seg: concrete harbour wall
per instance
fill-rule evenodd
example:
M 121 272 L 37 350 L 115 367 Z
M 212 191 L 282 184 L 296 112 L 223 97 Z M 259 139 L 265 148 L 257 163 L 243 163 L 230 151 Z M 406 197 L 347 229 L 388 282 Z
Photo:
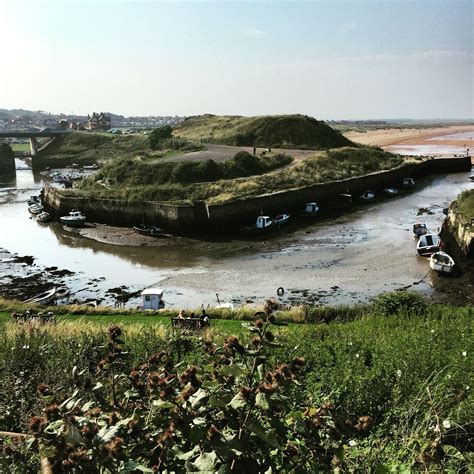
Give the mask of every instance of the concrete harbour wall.
M 325 207 L 330 208 L 337 205 L 337 197 L 343 193 L 358 195 L 369 189 L 375 192 L 388 186 L 399 186 L 405 177 L 419 178 L 434 173 L 446 173 L 467 171 L 471 169 L 471 157 L 466 157 L 425 159 L 403 164 L 397 168 L 343 180 L 297 188 L 237 200 L 221 204 L 211 204 L 201 201 L 188 205 L 174 205 L 162 202 L 140 201 L 131 201 L 82 197 L 71 195 L 65 195 L 63 191 L 47 185 L 44 192 L 44 201 L 47 207 L 60 214 L 64 214 L 75 208 L 85 212 L 89 220 L 108 224 L 128 226 L 136 225 L 142 222 L 158 225 L 173 232 L 190 233 L 212 229 L 223 230 L 253 221 L 260 212 L 271 214 L 296 210 L 302 210 L 305 203 L 315 201 Z

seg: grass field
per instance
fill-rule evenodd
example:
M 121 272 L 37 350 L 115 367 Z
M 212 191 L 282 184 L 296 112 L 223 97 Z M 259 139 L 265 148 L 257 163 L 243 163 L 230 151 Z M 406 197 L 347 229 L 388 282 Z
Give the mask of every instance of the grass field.
M 286 387 L 292 402 L 304 406 L 332 404 L 334 420 L 350 425 L 360 419 L 371 420 L 363 430 L 345 429 L 334 438 L 344 453 L 339 462 L 343 471 L 368 472 L 456 472 L 465 471 L 474 460 L 469 432 L 474 415 L 474 373 L 472 361 L 474 349 L 473 307 L 428 306 L 417 296 L 387 295 L 373 305 L 355 309 L 350 318 L 346 307 L 346 322 L 333 321 L 326 324 L 292 324 L 273 329 L 272 344 L 268 349 L 268 364 L 277 364 L 301 355 L 305 358 L 303 383 Z M 0 314 L 0 431 L 27 432 L 30 415 L 42 413 L 44 405 L 36 390 L 39 383 L 46 383 L 59 399 L 66 399 L 75 389 L 83 404 L 89 400 L 101 401 L 99 391 L 89 388 L 100 382 L 105 383 L 100 371 L 94 368 L 107 348 L 107 327 L 114 323 L 123 327 L 123 341 L 127 356 L 120 365 L 125 391 L 130 369 L 158 351 L 168 351 L 180 372 L 193 363 L 201 377 L 209 369 L 202 349 L 203 337 L 212 340 L 219 346 L 229 334 L 237 334 L 244 345 L 251 344 L 253 336 L 239 320 L 212 320 L 212 330 L 196 335 L 171 334 L 168 316 L 120 315 L 60 315 L 56 323 L 37 326 L 19 325 L 11 321 L 7 311 Z M 24 472 L 38 467 L 38 455 L 20 448 L 14 455 L 3 456 L 0 467 L 11 472 Z
M 29 143 L 13 143 L 15 144 L 11 144 L 11 147 L 14 152 L 30 152 L 30 147 Z

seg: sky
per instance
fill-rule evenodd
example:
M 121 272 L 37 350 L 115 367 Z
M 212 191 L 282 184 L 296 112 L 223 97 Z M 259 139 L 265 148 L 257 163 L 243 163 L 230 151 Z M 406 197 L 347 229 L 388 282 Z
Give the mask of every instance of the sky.
M 195 115 L 203 113 L 245 115 L 301 113 L 325 120 L 402 118 L 425 119 L 474 119 L 474 0 L 404 0 L 224 1 L 184 1 L 0 0 L 0 108 L 18 108 L 80 114 L 103 111 L 126 115 Z

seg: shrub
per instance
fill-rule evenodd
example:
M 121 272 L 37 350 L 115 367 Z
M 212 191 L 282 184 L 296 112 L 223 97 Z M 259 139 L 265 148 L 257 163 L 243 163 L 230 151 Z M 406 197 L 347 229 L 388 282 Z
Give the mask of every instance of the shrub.
M 424 314 L 427 309 L 427 303 L 424 297 L 418 293 L 410 291 L 398 291 L 396 292 L 391 292 L 380 295 L 373 300 L 375 310 L 386 316 L 404 312 L 411 315 L 419 316 Z
M 154 130 L 149 134 L 148 138 L 149 146 L 153 149 L 159 149 L 161 145 L 162 140 L 171 138 L 173 130 L 170 125 L 165 125 Z

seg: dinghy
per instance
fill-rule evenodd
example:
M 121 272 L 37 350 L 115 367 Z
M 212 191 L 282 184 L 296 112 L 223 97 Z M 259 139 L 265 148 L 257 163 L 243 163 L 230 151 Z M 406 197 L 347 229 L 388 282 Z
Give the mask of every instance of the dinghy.
M 156 227 L 149 227 L 142 225 L 140 226 L 134 226 L 133 229 L 138 233 L 141 235 L 144 235 L 152 237 L 157 237 L 162 235 L 164 231 L 160 228 Z
M 363 193 L 363 194 L 359 196 L 359 200 L 363 202 L 372 202 L 375 197 L 375 193 L 369 190 L 368 190 Z
M 387 188 L 386 187 L 383 191 L 385 195 L 391 197 L 395 196 L 399 193 L 398 189 L 391 187 Z
M 33 196 L 30 196 L 27 202 L 29 206 L 36 204 L 41 204 L 41 200 L 39 196 L 35 195 L 31 195 Z
M 253 235 L 258 234 L 263 234 L 269 232 L 275 228 L 273 220 L 268 216 L 261 215 L 257 217 L 256 222 L 254 226 L 246 226 L 241 228 L 241 231 L 245 234 L 249 234 Z
M 32 303 L 36 304 L 45 305 L 51 303 L 55 298 L 56 290 L 55 286 L 51 289 L 43 292 L 31 298 L 27 299 L 24 303 Z
M 432 254 L 430 258 L 430 268 L 440 273 L 451 273 L 455 264 L 453 258 L 446 253 L 441 251 Z
M 425 234 L 420 237 L 417 246 L 417 251 L 419 255 L 424 256 L 428 256 L 434 253 L 439 251 L 440 239 L 438 235 L 434 234 Z
M 310 202 L 305 204 L 305 209 L 303 212 L 303 216 L 308 217 L 313 217 L 319 214 L 319 208 L 316 202 Z
M 403 187 L 407 188 L 411 188 L 415 186 L 415 182 L 413 178 L 407 177 L 408 178 L 404 178 L 402 183 Z
M 47 212 L 41 212 L 41 213 L 37 215 L 37 221 L 41 223 L 45 223 L 50 221 L 51 219 L 51 215 Z
M 291 215 L 285 214 L 279 214 L 281 215 L 277 215 L 274 220 L 274 224 L 277 226 L 282 226 L 288 223 L 290 216 Z
M 43 212 L 43 206 L 40 204 L 33 204 L 28 207 L 29 212 L 34 215 L 37 215 Z
M 427 228 L 425 223 L 415 223 L 413 226 L 413 233 L 416 238 L 418 238 L 422 236 L 423 235 L 427 234 Z

